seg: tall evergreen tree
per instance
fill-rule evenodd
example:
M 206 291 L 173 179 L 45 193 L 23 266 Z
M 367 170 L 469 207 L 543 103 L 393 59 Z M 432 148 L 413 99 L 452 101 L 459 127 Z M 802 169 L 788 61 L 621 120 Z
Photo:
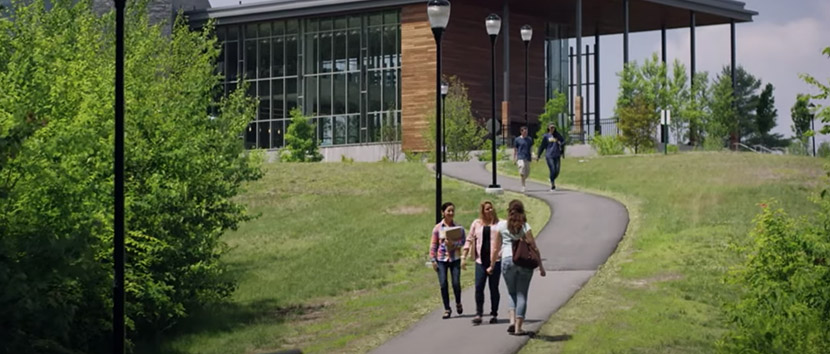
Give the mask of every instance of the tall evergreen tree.
M 762 137 L 769 135 L 769 132 L 776 126 L 777 110 L 775 107 L 775 101 L 773 93 L 774 89 L 773 85 L 771 83 L 767 83 L 759 98 L 756 114 L 756 133 Z
M 739 135 L 739 139 L 750 136 L 756 131 L 756 121 L 755 116 L 759 98 L 758 91 L 761 86 L 761 81 L 749 73 L 743 67 L 738 66 L 736 70 L 736 85 L 733 92 L 735 115 Z M 718 76 L 715 82 L 726 81 L 731 87 L 731 67 L 726 65 Z
M 810 125 L 812 117 L 809 107 L 810 100 L 810 96 L 803 94 L 798 94 L 796 101 L 791 110 L 791 117 L 793 122 L 792 129 L 796 139 L 801 139 L 807 131 L 809 131 L 811 127 Z

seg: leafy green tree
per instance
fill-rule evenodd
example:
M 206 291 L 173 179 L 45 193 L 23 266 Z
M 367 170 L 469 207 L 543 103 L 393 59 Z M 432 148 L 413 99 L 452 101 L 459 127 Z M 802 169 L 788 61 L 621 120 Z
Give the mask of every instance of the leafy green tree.
M 542 136 L 547 132 L 547 128 L 549 124 L 554 124 L 556 128 L 566 139 L 566 143 L 570 143 L 570 123 L 569 119 L 559 119 L 567 113 L 568 106 L 567 96 L 563 93 L 557 90 L 553 92 L 553 97 L 546 102 L 544 108 L 544 112 L 538 116 L 539 124 L 539 128 L 536 133 L 536 139 L 534 139 L 534 143 L 541 141 Z
M 624 144 L 634 150 L 635 154 L 654 147 L 655 140 L 653 135 L 656 131 L 659 121 L 659 117 L 653 103 L 649 102 L 645 97 L 637 96 L 633 100 L 631 105 L 622 108 L 618 108 L 619 123 L 622 135 L 621 139 Z
M 754 134 L 746 140 L 751 144 L 759 144 L 768 147 L 786 147 L 789 143 L 788 139 L 784 139 L 782 135 L 777 133 L 769 133 L 776 126 L 777 114 L 777 109 L 775 108 L 774 89 L 773 85 L 768 83 L 764 88 L 759 98 L 756 114 L 756 130 Z
M 468 88 L 458 77 L 452 76 L 444 79 L 449 83 L 449 90 L 444 102 L 443 117 L 445 121 L 443 126 L 447 152 L 447 160 L 452 161 L 468 161 L 470 157 L 470 152 L 479 149 L 485 141 L 487 131 L 477 123 L 472 113 L 470 100 L 468 96 Z M 428 116 L 428 125 L 424 135 L 427 139 L 427 143 L 431 152 L 436 151 L 435 143 L 436 139 L 435 133 L 435 113 L 431 112 Z
M 113 164 L 114 14 L 95 15 L 88 1 L 56 0 L 47 7 L 42 0 L 16 3 L 14 21 L 0 15 L 0 139 L 4 145 L 0 152 L 0 292 L 0 328 L 15 330 L 0 331 L 0 352 L 107 352 L 111 325 Z M 192 32 L 181 18 L 170 36 L 161 35 L 159 26 L 149 26 L 144 5 L 129 2 L 125 25 L 125 123 L 126 289 L 129 336 L 148 335 L 169 328 L 195 308 L 228 296 L 235 286 L 226 279 L 219 259 L 227 247 L 219 240 L 223 232 L 248 219 L 244 207 L 232 201 L 244 182 L 259 178 L 261 156 L 245 153 L 239 134 L 255 115 L 256 104 L 239 90 L 212 107 L 219 79 L 214 70 L 219 51 L 210 24 L 201 32 Z
M 675 133 L 676 139 L 679 143 L 685 137 L 684 133 L 692 123 L 691 116 L 688 107 L 692 104 L 690 90 L 688 86 L 688 78 L 685 66 L 677 59 L 673 62 L 672 77 L 667 81 L 666 108 L 672 111 L 672 121 L 670 126 Z
M 699 145 L 706 133 L 707 125 L 711 119 L 711 111 L 712 99 L 711 94 L 712 88 L 709 87 L 709 78 L 707 72 L 699 72 L 695 74 L 695 79 L 689 89 L 689 99 L 683 106 L 681 113 L 684 122 L 688 122 L 688 129 L 685 135 L 691 145 Z
M 735 117 L 737 121 L 736 131 L 730 131 L 730 133 L 736 132 L 739 134 L 738 139 L 751 136 L 757 128 L 756 119 L 756 112 L 759 98 L 758 91 L 761 86 L 761 81 L 746 71 L 742 66 L 738 66 L 736 70 L 736 85 L 733 91 Z M 720 84 L 723 80 L 725 85 L 727 81 L 731 87 L 731 67 L 726 65 L 716 79 L 716 85 Z
M 810 96 L 803 94 L 798 94 L 796 101 L 791 109 L 791 116 L 793 123 L 791 127 L 795 135 L 795 139 L 802 139 L 807 132 L 811 130 L 812 113 L 809 108 Z
M 309 122 L 309 118 L 304 115 L 299 107 L 295 107 L 290 111 L 291 121 L 289 126 L 286 130 L 284 147 L 280 152 L 281 161 L 290 162 L 314 162 L 321 161 L 323 157 L 319 152 L 317 144 L 314 138 L 315 126 Z
M 811 96 L 811 98 L 818 100 L 825 100 L 830 98 L 830 84 L 824 84 L 814 77 L 808 74 L 803 74 L 799 76 L 806 82 L 819 90 L 819 93 Z M 818 131 L 822 134 L 830 134 L 830 107 L 823 105 L 816 105 L 815 118 L 819 119 L 825 125 Z M 822 52 L 826 56 L 830 57 L 830 47 L 825 47 Z
M 713 85 L 712 90 L 710 106 L 711 115 L 705 123 L 706 140 L 709 140 L 708 146 L 714 146 L 717 142 L 721 147 L 729 136 L 730 132 L 734 132 L 737 128 L 736 112 L 733 106 L 733 93 L 731 79 L 720 77 Z

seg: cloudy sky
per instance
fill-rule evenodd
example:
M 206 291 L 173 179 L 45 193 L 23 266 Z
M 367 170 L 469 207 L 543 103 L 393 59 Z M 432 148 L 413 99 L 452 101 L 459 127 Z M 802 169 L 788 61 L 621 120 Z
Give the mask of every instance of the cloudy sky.
M 778 115 L 777 126 L 773 131 L 792 136 L 790 110 L 798 93 L 816 93 L 816 90 L 799 78 L 799 73 L 809 73 L 824 82 L 830 81 L 830 59 L 821 54 L 821 50 L 830 45 L 830 0 L 800 0 L 794 1 L 772 0 L 745 0 L 746 8 L 759 12 L 753 23 L 736 24 L 737 60 L 747 71 L 766 83 L 772 83 L 775 88 L 774 95 Z M 710 78 L 721 71 L 722 67 L 730 64 L 730 36 L 729 25 L 698 27 L 696 33 L 697 71 L 709 71 Z M 617 94 L 617 80 L 615 73 L 622 69 L 622 35 L 602 37 L 601 82 L 606 83 L 601 89 L 603 117 L 611 114 Z M 690 62 L 690 38 L 688 28 L 667 31 L 667 54 L 669 63 L 678 59 L 688 67 Z M 641 63 L 654 52 L 660 53 L 660 32 L 630 34 L 630 58 Z M 825 136 L 818 139 L 830 141 L 830 137 Z M 583 43 L 594 43 L 592 37 Z

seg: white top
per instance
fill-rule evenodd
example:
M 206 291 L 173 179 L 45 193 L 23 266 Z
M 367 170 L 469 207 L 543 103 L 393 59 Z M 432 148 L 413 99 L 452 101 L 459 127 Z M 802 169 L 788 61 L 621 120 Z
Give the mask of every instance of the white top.
M 496 227 L 498 232 L 502 239 L 501 259 L 511 258 L 511 260 L 513 256 L 512 251 L 512 242 L 521 238 L 531 230 L 530 225 L 526 222 L 523 226 L 521 231 L 517 234 L 513 234 L 508 230 L 507 221 L 505 220 L 500 220 Z

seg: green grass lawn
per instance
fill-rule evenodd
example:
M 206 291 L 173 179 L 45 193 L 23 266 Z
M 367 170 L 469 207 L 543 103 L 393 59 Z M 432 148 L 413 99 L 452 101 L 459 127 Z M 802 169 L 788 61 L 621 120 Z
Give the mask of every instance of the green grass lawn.
M 615 198 L 627 205 L 631 221 L 627 232 L 618 248 L 596 276 L 544 325 L 538 338 L 530 341 L 522 353 L 702 353 L 715 351 L 717 342 L 727 327 L 722 305 L 736 299 L 736 291 L 723 282 L 729 268 L 740 261 L 730 244 L 746 244 L 753 217 L 760 211 L 759 203 L 774 199 L 792 215 L 806 215 L 815 209 L 807 197 L 817 191 L 824 175 L 821 160 L 801 157 L 730 153 L 690 153 L 669 156 L 651 155 L 579 159 L 565 158 L 557 186 L 594 192 Z M 547 166 L 541 161 L 532 165 L 532 179 L 547 181 Z M 506 167 L 499 171 L 515 174 L 515 169 Z
M 232 249 L 223 259 L 229 266 L 229 276 L 238 281 L 238 289 L 227 304 L 200 312 L 162 336 L 156 343 L 140 343 L 138 353 L 260 353 L 298 347 L 305 352 L 365 352 L 391 338 L 440 305 L 440 296 L 435 272 L 425 265 L 431 231 L 434 224 L 435 186 L 434 174 L 418 163 L 295 164 L 277 163 L 265 166 L 265 177 L 249 186 L 247 192 L 239 198 L 258 218 L 227 234 L 224 239 Z M 484 193 L 484 188 L 445 178 L 443 198 L 456 204 L 456 218 L 466 229 L 477 215 L 479 202 L 493 197 Z M 549 219 L 550 211 L 545 203 L 508 192 L 494 200 L 500 215 L 504 216 L 508 201 L 518 197 L 526 203 L 531 224 L 539 228 Z M 466 286 L 472 284 L 473 272 L 468 268 L 462 279 Z

